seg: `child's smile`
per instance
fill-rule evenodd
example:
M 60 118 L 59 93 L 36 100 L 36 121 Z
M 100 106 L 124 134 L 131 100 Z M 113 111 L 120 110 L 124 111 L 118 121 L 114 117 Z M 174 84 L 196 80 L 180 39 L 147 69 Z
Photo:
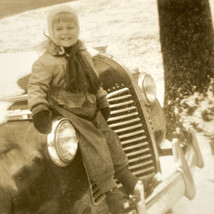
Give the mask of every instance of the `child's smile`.
M 54 39 L 57 44 L 57 45 L 65 47 L 69 47 L 75 44 L 78 39 L 79 33 L 79 31 L 75 23 L 76 22 L 71 21 L 67 22 L 60 21 L 62 22 L 58 22 L 53 25 L 53 33 Z

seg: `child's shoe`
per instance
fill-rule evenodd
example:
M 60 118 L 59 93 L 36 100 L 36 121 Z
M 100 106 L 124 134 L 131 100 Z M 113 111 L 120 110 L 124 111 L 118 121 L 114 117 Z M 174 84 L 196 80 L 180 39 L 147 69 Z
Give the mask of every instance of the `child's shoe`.
M 119 214 L 123 212 L 124 208 L 124 202 L 127 201 L 127 198 L 125 194 L 121 192 L 118 188 L 114 187 L 116 188 L 111 189 L 110 191 L 106 192 L 106 199 L 109 207 L 110 213 L 115 214 Z

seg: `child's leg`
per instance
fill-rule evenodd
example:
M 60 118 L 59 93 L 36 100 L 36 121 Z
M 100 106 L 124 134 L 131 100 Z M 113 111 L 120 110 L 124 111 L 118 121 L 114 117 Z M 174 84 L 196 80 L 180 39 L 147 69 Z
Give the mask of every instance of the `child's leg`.
M 128 195 L 129 194 L 133 194 L 134 188 L 138 180 L 138 179 L 128 168 L 128 160 L 123 150 L 120 142 L 116 134 L 111 132 L 113 131 L 109 129 L 109 133 L 110 139 L 107 139 L 108 144 L 112 159 L 113 164 L 114 166 L 115 174 L 115 178 L 117 178 L 123 185 Z
M 75 114 L 68 111 L 61 107 L 57 106 L 53 108 L 63 116 L 69 119 L 75 128 L 78 132 L 79 143 L 79 147 L 81 152 L 84 165 L 91 180 L 93 180 L 98 186 L 100 190 L 104 193 L 110 190 L 116 186 L 116 182 L 114 178 L 114 167 L 112 161 L 111 155 L 105 138 L 101 132 L 92 122 L 75 115 Z
M 78 137 L 80 138 L 79 145 L 82 156 L 83 162 L 85 166 L 89 178 L 95 182 L 102 193 L 104 193 L 117 186 L 116 184 L 116 180 L 114 178 L 114 167 L 109 149 L 108 144 L 107 146 L 106 140 L 101 134 L 98 130 L 95 136 L 94 133 L 96 128 L 92 126 L 87 126 L 87 130 L 84 131 L 84 137 L 82 134 Z
M 100 132 L 101 136 L 97 136 L 92 140 L 88 141 L 86 140 L 91 139 L 91 130 L 87 129 L 84 137 L 79 144 L 82 155 L 83 161 L 86 169 L 89 176 L 97 185 L 101 192 L 106 195 L 106 200 L 108 204 L 110 212 L 113 214 L 117 214 L 122 213 L 123 209 L 123 202 L 126 198 L 126 195 L 120 191 L 117 187 L 116 181 L 114 177 L 115 172 L 113 163 L 109 148 L 106 140 Z M 95 129 L 97 128 L 92 125 Z
M 118 157 L 118 159 L 113 162 L 112 160 L 117 158 L 115 155 L 113 159 L 108 145 L 106 139 L 98 125 L 100 124 L 100 118 L 103 119 L 99 111 L 99 113 L 94 124 L 89 121 L 82 119 L 75 115 L 69 112 L 64 109 L 57 107 L 57 111 L 62 115 L 69 119 L 78 132 L 79 134 L 79 147 L 82 155 L 82 159 L 90 179 L 94 181 L 97 185 L 101 192 L 106 194 L 106 197 L 111 213 L 116 214 L 120 213 L 121 208 L 120 204 L 125 195 L 117 189 L 116 180 L 115 182 L 114 175 L 115 174 L 114 165 L 115 165 L 118 172 L 122 175 L 126 171 L 127 167 L 127 161 L 125 156 Z M 110 135 L 115 133 L 108 132 Z M 108 128 L 107 124 L 105 125 Z

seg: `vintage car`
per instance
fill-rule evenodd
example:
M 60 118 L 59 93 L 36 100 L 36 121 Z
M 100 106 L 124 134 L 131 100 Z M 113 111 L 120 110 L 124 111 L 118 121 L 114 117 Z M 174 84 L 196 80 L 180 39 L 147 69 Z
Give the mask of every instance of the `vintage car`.
M 30 213 L 61 214 L 67 213 L 84 214 L 109 213 L 105 198 L 94 183 L 90 180 L 84 167 L 78 147 L 78 136 L 71 122 L 65 117 L 55 117 L 52 126 L 52 131 L 49 135 L 40 134 L 34 127 L 30 110 L 27 105 L 27 92 L 18 96 L 1 98 L 1 102 L 10 102 L 11 105 L 7 112 L 7 122 L 0 125 L 0 207 L 1 213 L 26 214 Z M 114 57 L 105 53 L 104 47 L 99 47 L 91 50 L 95 67 L 99 74 L 104 87 L 108 93 L 107 97 L 110 104 L 111 115 L 108 121 L 109 126 L 118 134 L 124 151 L 128 157 L 130 170 L 143 181 L 141 199 L 128 213 L 140 213 L 155 214 L 166 213 L 178 199 L 185 196 L 191 200 L 195 195 L 195 185 L 192 177 L 195 167 L 203 167 L 203 160 L 193 131 L 189 129 L 189 143 L 182 147 L 176 138 L 172 141 L 172 148 L 162 149 L 162 145 L 165 140 L 165 120 L 163 112 L 156 96 L 156 89 L 154 81 L 150 75 L 135 69 L 129 69 Z M 174 155 L 176 170 L 165 179 L 161 179 L 160 155 Z M 25 91 L 29 75 L 17 81 Z M 122 188 L 119 182 L 118 186 Z

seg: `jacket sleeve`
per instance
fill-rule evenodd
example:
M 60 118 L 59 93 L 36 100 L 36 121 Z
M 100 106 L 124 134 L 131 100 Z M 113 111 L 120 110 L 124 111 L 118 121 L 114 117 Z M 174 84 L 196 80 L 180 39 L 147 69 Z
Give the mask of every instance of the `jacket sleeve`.
M 33 115 L 42 110 L 48 110 L 49 108 L 49 104 L 48 102 L 47 95 L 50 85 L 50 83 L 52 79 L 52 74 L 48 68 L 47 68 L 42 60 L 38 60 L 33 64 L 32 69 L 32 73 L 29 79 L 28 86 L 28 104 L 29 108 L 32 112 Z
M 97 105 L 99 109 L 101 109 L 109 107 L 109 104 L 106 96 L 107 94 L 107 92 L 101 87 L 100 87 L 96 95 Z
M 106 90 L 104 90 L 102 86 L 101 86 L 97 92 L 96 94 L 97 106 L 100 110 L 101 109 L 109 107 L 109 104 L 107 99 L 106 96 L 108 93 L 107 94 Z M 87 51 L 85 51 L 86 56 L 88 59 L 90 63 L 97 75 L 98 76 L 99 76 L 94 67 L 94 64 L 91 56 L 89 52 Z

